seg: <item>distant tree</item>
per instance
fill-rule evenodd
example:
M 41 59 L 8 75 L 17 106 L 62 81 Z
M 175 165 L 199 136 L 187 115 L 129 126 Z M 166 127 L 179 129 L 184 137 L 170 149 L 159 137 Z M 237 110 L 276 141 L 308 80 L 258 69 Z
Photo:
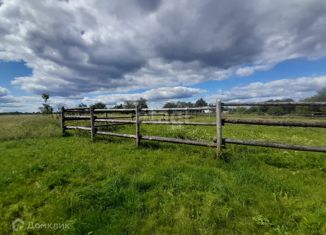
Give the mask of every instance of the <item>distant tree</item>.
M 168 102 L 164 104 L 163 108 L 185 108 L 194 107 L 194 104 L 190 102 L 177 101 L 176 103 L 174 102 Z
M 280 106 L 270 106 L 272 107 L 268 107 L 267 114 L 272 115 L 283 115 L 285 114 L 283 108 Z
M 262 114 L 266 114 L 268 110 L 268 106 L 259 106 L 257 110 L 258 113 Z
M 90 106 L 91 107 L 95 109 L 106 109 L 106 105 L 105 104 L 101 102 L 98 102 Z
M 142 98 L 140 98 L 136 101 L 138 105 L 138 106 L 140 109 L 147 108 L 148 108 L 147 101 L 147 100 L 141 97 Z
M 300 106 L 296 107 L 296 109 L 297 112 L 303 114 L 320 113 L 326 113 L 326 108 L 323 106 L 315 106 L 311 107 L 303 106 L 298 107 Z M 326 102 L 326 87 L 323 88 L 317 92 L 317 94 L 307 98 L 302 101 L 307 102 Z
M 236 107 L 234 110 L 234 112 L 239 113 L 247 113 L 248 109 L 244 107 Z
M 164 104 L 163 107 L 164 108 L 176 108 L 177 106 L 177 104 L 173 102 L 168 102 Z
M 176 105 L 177 105 L 178 108 L 186 108 L 189 107 L 187 108 L 192 107 L 195 105 L 193 103 L 189 102 L 178 101 Z
M 50 95 L 48 93 L 44 93 L 41 95 L 44 102 L 42 103 L 42 107 L 39 107 L 39 111 L 40 109 L 41 113 L 46 114 L 51 114 L 53 113 L 53 109 L 52 106 L 47 103 L 49 98 L 50 98 Z
M 247 113 L 265 114 L 274 115 L 282 115 L 289 114 L 295 111 L 294 107 L 292 105 L 278 106 L 272 106 L 264 105 L 262 106 L 257 107 L 255 106 L 249 107 L 246 112 Z M 293 102 L 293 100 L 288 98 L 286 99 L 272 99 L 265 101 L 266 103 L 271 102 Z
M 267 110 L 263 113 L 266 113 L 270 115 L 282 115 L 289 114 L 295 111 L 295 107 L 291 105 L 284 105 L 282 106 L 264 106 L 264 110 L 265 109 Z M 266 101 L 267 103 L 270 102 L 282 102 L 280 103 L 288 102 L 292 102 L 295 100 L 288 98 L 284 99 L 274 99 Z
M 86 104 L 82 103 L 81 103 L 77 106 L 81 108 L 86 108 L 88 106 Z
M 326 102 L 326 87 L 323 88 L 317 92 L 317 94 L 311 97 L 305 99 L 304 101 L 309 102 Z
M 255 113 L 260 114 L 259 109 L 257 106 L 250 106 L 252 107 L 248 108 L 247 112 L 250 113 Z
M 112 108 L 117 109 L 123 109 L 123 107 L 124 109 L 123 104 L 118 104 L 120 105 L 116 105 Z
M 132 109 L 136 108 L 136 103 L 140 109 L 147 108 L 148 108 L 147 101 L 147 100 L 143 98 L 139 98 L 139 99 L 135 101 L 129 100 L 124 101 L 124 103 L 116 106 L 115 107 L 119 108 Z
M 124 101 L 123 108 L 128 109 L 133 109 L 137 106 L 135 106 L 135 102 L 130 100 L 126 100 L 128 101 Z
M 292 105 L 284 105 L 286 106 L 282 106 L 283 113 L 285 114 L 289 114 L 295 112 L 295 107 Z M 278 101 L 280 102 L 294 102 L 294 100 L 289 98 L 285 99 L 282 99 Z
M 204 107 L 208 106 L 207 102 L 202 98 L 201 98 L 196 101 L 194 106 L 197 107 Z
M 44 103 L 48 103 L 47 102 L 50 97 L 51 96 L 47 93 L 43 93 L 42 96 L 43 101 L 44 99 Z

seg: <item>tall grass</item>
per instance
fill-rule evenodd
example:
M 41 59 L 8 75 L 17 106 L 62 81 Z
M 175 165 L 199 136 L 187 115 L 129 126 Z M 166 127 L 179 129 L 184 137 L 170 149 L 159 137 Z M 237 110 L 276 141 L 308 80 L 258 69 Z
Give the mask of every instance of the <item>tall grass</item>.
M 61 132 L 59 127 L 60 127 L 59 117 L 54 114 L 52 115 L 6 115 L 0 116 L 0 128 L 1 126 L 0 140 L 8 140 L 30 138 L 42 138 L 59 136 Z
M 153 142 L 143 142 L 140 148 L 136 148 L 132 140 L 115 138 L 97 137 L 96 142 L 92 143 L 88 134 L 73 135 L 64 138 L 60 137 L 59 119 L 48 116 L 26 117 L 0 117 L 0 129 L 7 131 L 1 132 L 0 153 L 0 234 L 12 234 L 11 222 L 18 218 L 24 219 L 25 223 L 64 223 L 72 225 L 69 230 L 24 229 L 21 233 L 50 234 L 54 233 L 69 234 L 326 234 L 326 159 L 324 154 L 250 147 L 228 146 L 224 153 L 228 161 L 215 160 L 215 149 Z M 241 138 L 269 139 L 325 146 L 326 132 L 311 128 L 281 128 L 236 126 L 226 126 L 224 130 L 226 136 Z M 173 136 L 183 138 L 214 139 L 215 128 L 199 128 L 156 126 L 143 126 L 142 133 Z M 114 131 L 135 133 L 133 125 L 124 127 L 115 127 Z

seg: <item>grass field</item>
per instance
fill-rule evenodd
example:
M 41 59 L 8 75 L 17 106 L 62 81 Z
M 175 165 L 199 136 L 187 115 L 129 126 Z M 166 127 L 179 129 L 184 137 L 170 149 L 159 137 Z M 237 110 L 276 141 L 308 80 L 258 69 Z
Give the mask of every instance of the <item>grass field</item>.
M 150 142 L 143 142 L 141 148 L 136 148 L 133 140 L 114 138 L 100 137 L 92 144 L 89 134 L 71 131 L 72 135 L 62 138 L 58 119 L 54 116 L 0 116 L 0 234 L 12 234 L 12 221 L 20 217 L 25 223 L 23 228 L 15 234 L 224 234 L 326 234 L 326 154 L 271 149 L 255 147 L 228 146 L 223 154 L 227 161 L 215 160 L 215 150 L 210 148 Z M 243 125 L 227 125 L 224 129 L 224 136 L 232 138 L 282 141 L 287 143 L 326 146 L 326 133 L 325 129 L 247 126 Z M 195 139 L 212 140 L 215 136 L 215 127 L 147 126 L 142 128 L 143 134 Z M 53 224 L 69 224 L 67 229 L 27 227 L 31 224 Z M 134 126 L 120 127 L 113 128 L 117 132 L 134 133 Z M 191 121 L 210 119 L 203 117 Z

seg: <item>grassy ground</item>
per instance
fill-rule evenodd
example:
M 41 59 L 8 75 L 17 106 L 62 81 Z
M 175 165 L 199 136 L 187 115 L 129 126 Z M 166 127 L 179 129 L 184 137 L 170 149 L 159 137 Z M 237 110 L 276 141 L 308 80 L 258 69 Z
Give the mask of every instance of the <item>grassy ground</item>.
M 132 140 L 98 137 L 95 143 L 90 142 L 89 134 L 76 132 L 64 138 L 60 137 L 59 121 L 56 117 L 36 116 L 0 116 L 0 234 L 12 234 L 11 222 L 20 217 L 25 222 L 24 228 L 16 234 L 50 234 L 54 233 L 69 234 L 326 234 L 326 158 L 325 154 L 250 147 L 228 146 L 224 154 L 228 162 L 216 160 L 214 149 L 161 143 L 145 142 L 137 149 Z M 224 128 L 225 137 L 283 141 L 291 143 L 322 146 L 326 146 L 326 130 L 309 128 L 295 128 L 263 127 L 239 125 L 229 125 Z M 142 128 L 142 134 L 148 134 L 183 138 L 213 140 L 216 129 L 210 127 L 148 126 Z M 28 225 L 47 224 L 52 223 L 66 224 L 69 228 L 65 229 L 28 227 Z M 113 131 L 133 133 L 135 127 L 116 127 Z M 208 119 L 203 117 L 196 120 Z

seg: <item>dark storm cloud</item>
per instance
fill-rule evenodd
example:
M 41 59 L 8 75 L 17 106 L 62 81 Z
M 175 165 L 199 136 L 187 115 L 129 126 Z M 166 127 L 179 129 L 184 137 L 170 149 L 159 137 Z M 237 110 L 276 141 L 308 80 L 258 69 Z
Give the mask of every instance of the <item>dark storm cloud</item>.
M 264 40 L 256 31 L 256 27 L 257 23 L 256 19 L 251 17 L 255 12 L 254 8 L 247 7 L 237 1 L 202 1 L 206 3 L 199 4 L 195 4 L 194 9 L 191 9 L 191 3 L 186 9 L 178 8 L 174 8 L 159 16 L 162 23 L 162 31 L 158 35 L 158 39 L 157 47 L 160 55 L 169 60 L 192 61 L 197 60 L 208 66 L 215 66 L 219 68 L 228 68 L 235 65 L 254 62 L 255 58 L 262 49 Z
M 160 5 L 161 4 L 161 0 L 136 0 L 136 1 L 142 8 L 146 10 L 151 11 L 157 10 L 157 9 Z
M 324 0 L 250 0 L 246 1 L 232 0 L 215 1 L 189 0 L 178 1 L 170 0 L 102 1 L 98 0 L 52 1 L 39 1 L 5 0 L 0 8 L 0 59 L 9 60 L 24 60 L 33 70 L 33 76 L 18 78 L 12 83 L 24 89 L 36 93 L 48 91 L 55 95 L 66 96 L 99 91 L 127 91 L 132 89 L 147 88 L 188 85 L 212 79 L 224 79 L 233 74 L 244 76 L 251 74 L 257 70 L 265 69 L 285 60 L 296 58 L 320 58 L 326 56 L 326 5 Z

